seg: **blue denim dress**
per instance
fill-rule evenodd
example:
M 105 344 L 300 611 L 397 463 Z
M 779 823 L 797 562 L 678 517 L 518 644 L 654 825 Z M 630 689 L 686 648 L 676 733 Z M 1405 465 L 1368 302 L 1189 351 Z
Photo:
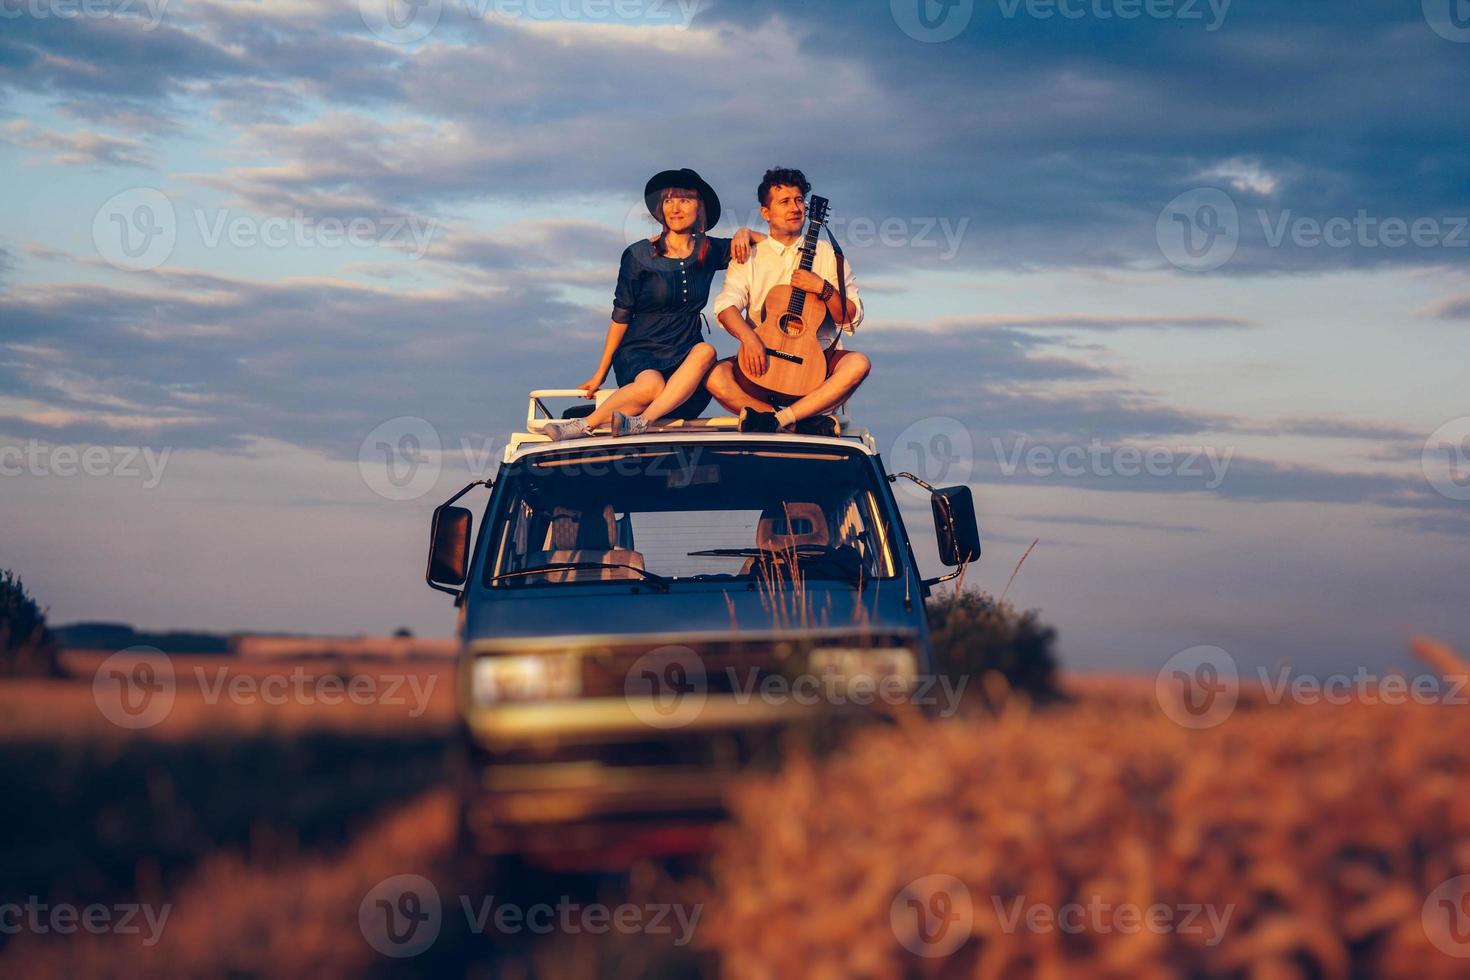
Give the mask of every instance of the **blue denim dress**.
M 702 311 L 709 299 L 711 280 L 728 265 L 730 258 L 730 239 L 710 237 L 708 254 L 702 263 L 693 254 L 681 260 L 654 254 L 653 244 L 645 239 L 630 245 L 622 255 L 611 320 L 629 325 L 614 357 L 613 364 L 619 386 L 630 382 L 641 371 L 649 368 L 670 373 L 701 339 Z

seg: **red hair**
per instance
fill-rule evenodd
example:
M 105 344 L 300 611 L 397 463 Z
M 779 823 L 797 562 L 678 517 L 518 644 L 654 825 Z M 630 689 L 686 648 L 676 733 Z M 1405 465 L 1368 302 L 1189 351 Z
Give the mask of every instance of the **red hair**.
M 697 262 L 702 263 L 706 259 L 709 249 L 709 244 L 706 232 L 706 218 L 703 200 L 696 191 L 682 188 L 664 188 L 660 193 L 659 204 L 656 215 L 662 230 L 653 246 L 655 254 L 662 256 L 667 254 L 666 238 L 669 232 L 669 227 L 664 212 L 664 202 L 673 197 L 691 197 L 697 202 L 697 210 L 693 230 L 695 238 L 694 256 Z

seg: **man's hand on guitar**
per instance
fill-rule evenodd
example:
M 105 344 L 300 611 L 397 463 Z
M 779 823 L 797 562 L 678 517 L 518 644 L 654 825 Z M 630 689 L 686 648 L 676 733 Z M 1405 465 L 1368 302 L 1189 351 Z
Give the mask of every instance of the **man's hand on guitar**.
M 793 288 L 808 292 L 821 294 L 827 282 L 822 277 L 811 271 L 799 268 L 793 271 L 791 282 Z
M 752 332 L 742 340 L 738 358 L 741 369 L 747 377 L 754 378 L 764 374 L 767 367 L 767 356 L 764 343 Z

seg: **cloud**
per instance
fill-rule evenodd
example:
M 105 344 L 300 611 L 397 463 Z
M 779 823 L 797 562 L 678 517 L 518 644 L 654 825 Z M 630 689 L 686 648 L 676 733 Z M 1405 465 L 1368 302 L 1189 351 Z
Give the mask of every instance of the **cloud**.
M 972 25 L 950 44 L 911 42 L 880 5 L 868 15 L 822 0 L 799 5 L 754 1 L 703 9 L 688 30 L 469 16 L 463 4 L 445 4 L 439 29 L 419 46 L 384 45 L 368 33 L 352 4 L 274 8 L 207 2 L 174 12 L 153 32 L 123 18 L 12 21 L 0 43 L 0 85 L 59 97 L 68 110 L 141 126 L 210 107 L 252 162 L 201 176 L 264 211 L 346 206 L 419 210 L 445 219 L 467 202 L 635 193 L 653 164 L 696 164 L 726 194 L 732 215 L 748 216 L 758 173 L 776 162 L 801 165 L 846 221 L 901 221 L 907 236 L 942 218 L 956 234 L 950 248 L 857 246 L 866 268 L 928 266 L 942 253 L 953 268 L 1166 267 L 1154 235 L 1156 219 L 1171 197 L 1203 182 L 1228 188 L 1242 217 L 1240 247 L 1219 273 L 1299 272 L 1389 264 L 1443 264 L 1459 257 L 1447 247 L 1381 247 L 1356 239 L 1343 247 L 1272 246 L 1267 233 L 1280 218 L 1450 218 L 1470 212 L 1462 174 L 1470 164 L 1470 147 L 1455 137 L 1470 120 L 1464 101 L 1422 95 L 1457 90 L 1460 52 L 1425 28 L 1416 10 L 1349 10 L 1324 20 L 1281 7 L 1231 8 L 1225 28 L 1156 20 L 1060 22 L 977 7 Z M 801 159 L 773 159 L 786 122 L 769 111 L 804 91 Z
M 453 235 L 431 253 L 439 265 L 472 273 L 451 285 L 378 280 L 392 285 L 361 285 L 337 279 L 297 278 L 258 283 L 170 266 L 155 271 L 139 289 L 76 283 L 33 284 L 0 299 L 0 314 L 9 328 L 0 349 L 0 389 L 34 404 L 10 419 L 54 438 L 117 438 L 121 426 L 142 439 L 168 439 L 174 445 L 232 450 L 262 437 L 335 454 L 384 417 L 419 414 L 458 432 L 498 430 L 521 414 L 525 389 L 575 383 L 593 366 L 606 314 L 563 295 L 579 269 L 605 286 L 617 238 L 603 227 L 579 221 L 537 221 L 515 225 L 491 236 Z M 1132 386 L 1126 379 L 1030 330 L 953 322 L 939 331 L 889 330 L 866 333 L 862 345 L 878 366 L 854 407 L 884 439 L 923 419 L 953 415 L 981 435 L 1020 433 L 1033 440 L 1188 438 L 1230 427 L 1230 418 L 1183 410 Z M 711 339 L 728 354 L 734 343 L 718 331 Z
M 1087 356 L 1073 356 L 1046 337 L 1030 331 L 967 321 L 948 321 L 944 330 L 891 329 L 864 331 L 861 346 L 876 366 L 854 404 L 868 426 L 890 438 L 911 425 L 929 418 L 952 417 L 971 427 L 975 439 L 1023 435 L 1030 440 L 1088 441 L 1092 437 L 1115 443 L 1126 439 L 1194 435 L 1231 428 L 1231 417 L 1182 409 L 1133 386 L 1126 379 Z
M 1470 536 L 1470 515 L 1449 513 L 1447 514 L 1421 514 L 1395 518 L 1387 522 L 1391 526 L 1437 535 Z
M 1317 438 L 1403 441 L 1418 446 L 1422 445 L 1424 434 L 1415 430 L 1387 423 L 1360 420 L 1313 417 L 1309 418 L 1290 418 L 1261 425 L 1243 426 L 1242 430 L 1262 433 L 1305 436 Z
M 390 289 L 308 278 L 256 283 L 193 272 L 155 273 L 147 290 L 76 284 L 34 285 L 0 296 L 0 317 L 8 326 L 0 351 L 0 391 L 42 407 L 8 414 L 8 430 L 57 439 L 116 441 L 124 434 L 151 443 L 234 450 L 261 436 L 340 456 L 355 454 L 358 442 L 376 423 L 398 415 L 423 415 L 453 433 L 484 431 L 489 419 L 511 420 L 524 410 L 524 384 L 505 384 L 506 378 L 555 378 L 569 348 L 593 350 L 593 324 L 606 319 L 542 288 L 507 285 Z
M 27 256 L 50 262 L 69 263 L 74 261 L 74 256 L 64 250 L 51 247 L 38 242 L 29 241 L 23 246 L 23 250 Z
M 1254 327 L 1256 323 L 1242 318 L 1208 315 L 1144 316 L 1112 316 L 1085 314 L 1065 314 L 1022 316 L 1003 314 L 990 314 L 959 317 L 941 317 L 922 324 L 890 321 L 884 328 L 939 331 L 956 330 L 999 329 L 1033 331 L 1089 332 L 1116 332 L 1126 330 L 1233 330 Z
M 1014 515 L 1011 519 L 1032 523 L 1058 524 L 1122 529 L 1155 530 L 1176 533 L 1213 533 L 1210 529 L 1193 525 L 1079 515 Z
M 1262 167 L 1260 161 L 1236 158 L 1219 162 L 1200 172 L 1198 179 L 1205 182 L 1226 181 L 1235 191 L 1268 197 L 1274 194 L 1278 188 L 1281 178 Z
M 36 129 L 28 120 L 16 120 L 0 127 L 0 138 L 15 145 L 49 155 L 47 159 L 54 164 L 65 166 L 102 166 L 151 167 L 151 155 L 147 147 L 138 140 L 85 131 L 63 132 Z
M 542 270 L 554 276 L 566 275 L 578 266 L 590 266 L 597 278 L 593 281 L 605 283 L 610 293 L 616 274 L 616 263 L 626 245 L 620 232 L 593 222 L 560 219 L 525 221 L 493 234 L 483 234 L 460 230 L 451 233 L 426 256 L 434 261 L 464 266 L 487 272 Z
M 1470 319 L 1470 296 L 1463 296 L 1446 300 L 1436 307 L 1431 315 L 1438 319 L 1445 320 L 1461 320 Z

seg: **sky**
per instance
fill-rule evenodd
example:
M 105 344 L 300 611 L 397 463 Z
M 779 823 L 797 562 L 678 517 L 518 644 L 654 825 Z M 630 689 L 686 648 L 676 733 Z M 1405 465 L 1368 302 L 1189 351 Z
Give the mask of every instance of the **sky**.
M 875 365 L 850 414 L 873 431 L 889 468 L 974 487 L 986 554 L 966 578 L 1055 624 L 1063 662 L 1082 671 L 1149 670 L 1193 646 L 1220 646 L 1241 663 L 1349 672 L 1404 664 L 1406 637 L 1422 631 L 1470 649 L 1470 404 L 1465 383 L 1470 327 L 1470 11 L 1461 0 L 1338 3 L 1327 0 L 413 0 L 0 0 L 0 566 L 16 568 L 56 621 L 121 620 L 145 627 L 449 634 L 456 620 L 449 599 L 421 582 L 429 516 L 437 502 L 494 470 L 530 388 L 575 386 L 596 367 L 621 248 L 651 229 L 639 192 L 653 171 L 692 166 L 721 193 L 724 232 L 760 222 L 754 190 L 767 166 L 801 167 L 825 198 L 864 295 L 867 318 L 853 342 Z M 903 497 L 923 570 L 939 573 L 925 498 Z M 381 445 L 413 452 L 412 479 L 390 479 Z

